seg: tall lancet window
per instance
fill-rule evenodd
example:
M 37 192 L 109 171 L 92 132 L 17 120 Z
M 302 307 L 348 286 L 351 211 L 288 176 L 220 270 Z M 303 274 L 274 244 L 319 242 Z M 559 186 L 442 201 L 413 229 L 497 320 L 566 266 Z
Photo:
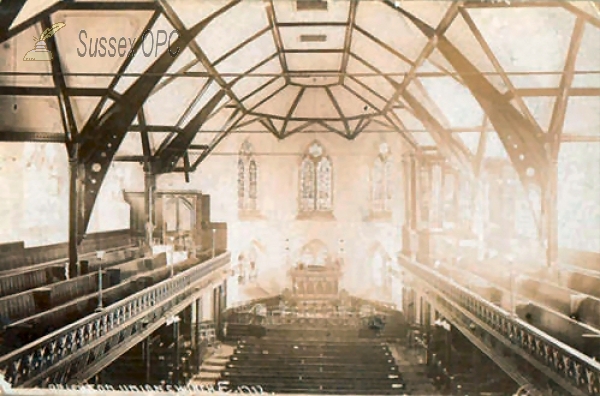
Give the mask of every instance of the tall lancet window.
M 252 145 L 247 141 L 245 141 L 240 148 L 238 159 L 238 208 L 240 212 L 256 212 L 258 209 L 257 199 L 258 201 L 258 188 L 257 184 L 258 180 L 258 167 L 256 159 L 254 157 Z
M 389 148 L 386 143 L 382 143 L 379 148 L 379 153 L 374 162 L 371 174 L 371 210 L 374 215 L 386 215 L 391 212 L 392 202 L 392 190 L 393 186 L 392 179 L 392 162 L 390 157 Z
M 314 142 L 310 146 L 304 156 L 300 168 L 300 214 L 329 213 L 332 211 L 332 165 L 330 158 L 326 155 L 322 146 L 318 142 Z
M 243 159 L 239 157 L 238 162 L 238 210 L 245 210 L 245 198 L 246 194 L 245 183 L 245 164 Z
M 248 193 L 248 205 L 247 209 L 254 211 L 257 210 L 257 165 L 255 159 L 251 158 L 249 162 L 248 169 L 249 176 L 248 179 L 249 184 Z

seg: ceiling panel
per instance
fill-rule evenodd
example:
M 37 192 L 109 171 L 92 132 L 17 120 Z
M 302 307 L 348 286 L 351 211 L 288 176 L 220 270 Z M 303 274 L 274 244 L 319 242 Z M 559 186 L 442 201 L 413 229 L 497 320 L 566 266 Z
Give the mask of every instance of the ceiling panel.
M 289 70 L 297 71 L 316 70 L 323 70 L 327 71 L 338 70 L 341 68 L 342 54 L 338 53 L 323 53 L 319 54 L 305 53 L 288 53 L 286 56 L 287 63 Z
M 339 118 L 339 115 L 324 88 L 306 88 L 299 103 L 298 104 L 293 114 L 293 117 L 298 118 L 314 118 L 318 119 L 323 118 Z
M 280 27 L 279 29 L 283 44 L 285 49 L 342 49 L 344 46 L 344 42 L 346 31 L 346 26 L 307 26 L 295 27 Z M 303 42 L 299 39 L 301 35 L 326 35 L 326 41 L 322 42 Z

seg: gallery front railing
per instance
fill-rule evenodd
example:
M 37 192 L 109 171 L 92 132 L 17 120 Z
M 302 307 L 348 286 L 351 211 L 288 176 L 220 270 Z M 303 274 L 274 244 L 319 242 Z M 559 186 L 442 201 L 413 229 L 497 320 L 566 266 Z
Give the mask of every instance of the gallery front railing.
M 51 384 L 62 384 L 82 381 L 92 376 L 105 366 L 107 361 L 112 361 L 137 343 L 195 300 L 206 286 L 225 276 L 224 270 L 230 261 L 230 253 L 227 252 L 208 260 L 170 278 L 145 289 L 102 310 L 86 317 L 0 358 L 0 371 L 13 387 L 45 387 Z
M 426 266 L 416 262 L 401 254 L 398 259 L 401 266 L 423 283 L 428 285 L 429 289 L 438 296 L 428 296 L 428 299 L 433 299 L 439 304 L 449 305 L 454 304 L 476 323 L 481 324 L 480 328 L 487 329 L 488 333 L 519 352 L 519 355 L 535 367 L 541 367 L 542 371 L 552 376 L 554 380 L 573 394 L 596 396 L 600 395 L 600 363 L 530 325 L 471 291 L 454 282 L 443 275 Z

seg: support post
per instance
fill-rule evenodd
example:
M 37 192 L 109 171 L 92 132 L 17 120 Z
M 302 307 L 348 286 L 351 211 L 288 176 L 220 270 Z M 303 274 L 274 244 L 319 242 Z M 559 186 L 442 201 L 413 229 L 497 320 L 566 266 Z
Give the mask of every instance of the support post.
M 411 167 L 411 161 L 410 157 L 405 155 L 402 161 L 404 177 L 403 176 L 404 186 L 404 223 L 402 229 L 402 253 L 407 256 L 411 256 L 411 227 L 410 227 L 412 212 L 411 210 L 412 206 L 412 195 L 411 180 L 412 176 Z
M 422 157 L 416 169 L 416 177 L 419 183 L 419 225 L 417 231 L 417 245 L 416 258 L 419 262 L 429 264 L 431 257 L 431 251 L 430 247 L 431 239 L 431 231 L 430 230 L 432 217 L 433 193 L 433 161 L 428 158 Z M 417 201 L 414 205 L 417 206 Z
M 200 335 L 201 337 L 200 327 L 202 320 L 202 299 L 200 298 L 196 300 L 196 306 L 195 329 L 195 333 L 194 337 L 195 341 L 196 368 L 196 372 L 200 372 L 201 367 L 202 363 L 202 352 L 200 348 L 200 342 L 201 344 Z
M 76 147 L 75 147 L 69 158 L 69 170 L 70 174 L 69 191 L 69 239 L 68 243 L 69 249 L 69 255 L 68 274 L 69 278 L 76 277 L 78 274 L 78 229 L 79 199 L 79 175 L 78 152 Z
M 180 359 L 179 324 L 178 317 L 173 323 L 173 328 L 174 350 L 174 365 L 173 380 L 175 385 L 179 385 L 180 377 L 180 368 L 181 364 Z
M 145 218 L 145 243 L 150 252 L 152 251 L 153 243 L 153 233 L 155 225 L 155 201 L 156 179 L 156 175 L 151 172 L 150 164 L 147 164 L 145 171 L 145 185 L 144 196 Z
M 150 336 L 144 340 L 143 345 L 143 350 L 144 356 L 143 356 L 145 367 L 145 380 L 146 384 L 149 384 L 151 380 L 151 343 Z

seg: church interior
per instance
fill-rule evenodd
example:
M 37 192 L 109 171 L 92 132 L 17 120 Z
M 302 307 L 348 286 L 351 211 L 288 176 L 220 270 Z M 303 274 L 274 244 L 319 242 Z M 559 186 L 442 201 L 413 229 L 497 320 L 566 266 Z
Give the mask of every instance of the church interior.
M 0 10 L 0 395 L 31 396 L 34 387 L 56 395 L 88 389 L 119 395 L 172 391 L 295 394 L 393 395 L 545 395 L 600 396 L 600 3 L 592 1 L 524 0 L 2 0 Z

